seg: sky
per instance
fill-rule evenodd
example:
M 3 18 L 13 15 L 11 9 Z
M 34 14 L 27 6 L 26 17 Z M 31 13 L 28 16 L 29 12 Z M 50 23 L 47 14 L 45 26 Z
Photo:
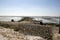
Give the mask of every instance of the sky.
M 0 0 L 0 16 L 60 16 L 60 0 Z

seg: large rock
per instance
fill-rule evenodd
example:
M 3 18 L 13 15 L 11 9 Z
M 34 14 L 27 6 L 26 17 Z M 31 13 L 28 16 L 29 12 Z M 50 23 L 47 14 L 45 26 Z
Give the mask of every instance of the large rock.
M 45 39 L 39 36 L 35 36 L 25 35 L 18 32 L 15 32 L 13 29 L 5 28 L 0 27 L 0 40 L 45 40 Z
M 20 33 L 16 32 L 12 29 L 0 28 L 0 40 L 24 40 L 24 35 Z

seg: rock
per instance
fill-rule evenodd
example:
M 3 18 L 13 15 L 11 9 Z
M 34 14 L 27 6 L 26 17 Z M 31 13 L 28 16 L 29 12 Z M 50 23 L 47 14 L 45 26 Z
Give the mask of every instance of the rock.
M 16 32 L 12 29 L 4 28 L 0 27 L 0 40 L 25 40 L 24 39 L 24 35 L 18 32 Z M 23 38 L 23 39 L 22 39 L 22 38 Z
M 27 35 L 25 36 L 25 40 L 47 40 L 39 36 L 35 36 Z
M 0 27 L 0 40 L 45 40 L 45 39 L 39 36 L 37 36 L 25 35 L 15 31 L 12 29 Z

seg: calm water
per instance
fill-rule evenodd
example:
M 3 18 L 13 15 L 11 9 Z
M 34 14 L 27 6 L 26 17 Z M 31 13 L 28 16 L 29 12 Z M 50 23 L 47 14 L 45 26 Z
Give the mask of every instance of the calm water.
M 14 19 L 16 21 L 21 20 L 23 18 L 21 17 L 0 17 L 0 21 L 11 21 L 11 19 Z M 35 20 L 43 20 L 44 23 L 48 22 L 55 23 L 59 23 L 59 19 L 55 19 L 55 17 L 53 20 L 49 20 L 42 18 L 32 18 Z

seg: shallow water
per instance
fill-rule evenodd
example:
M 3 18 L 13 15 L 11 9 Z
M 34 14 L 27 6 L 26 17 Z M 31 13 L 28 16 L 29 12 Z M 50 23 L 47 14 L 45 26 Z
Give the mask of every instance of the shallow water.
M 14 19 L 16 21 L 21 20 L 23 18 L 21 17 L 0 17 L 0 21 L 11 21 L 11 19 Z M 57 19 L 53 18 L 53 20 L 41 18 L 34 18 L 34 20 L 43 20 L 44 23 L 48 22 L 53 23 L 59 23 L 59 19 Z

